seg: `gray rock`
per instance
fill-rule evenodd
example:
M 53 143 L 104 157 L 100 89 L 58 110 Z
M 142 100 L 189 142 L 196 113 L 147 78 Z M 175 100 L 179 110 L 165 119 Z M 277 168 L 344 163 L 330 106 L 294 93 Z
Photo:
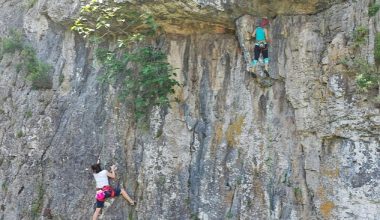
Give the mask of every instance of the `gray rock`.
M 368 94 L 357 93 L 354 80 L 339 63 L 341 58 L 352 55 L 364 57 L 373 63 L 374 35 L 380 28 L 379 16 L 368 17 L 368 1 L 348 1 L 330 6 L 340 1 L 270 1 L 273 5 L 264 5 L 260 13 L 278 16 L 271 20 L 270 31 L 273 41 L 270 51 L 270 80 L 253 79 L 245 71 L 252 52 L 252 42 L 243 41 L 245 33 L 251 30 L 253 21 L 260 15 L 254 5 L 259 1 L 167 1 L 149 5 L 167 21 L 183 12 L 184 25 L 194 16 L 192 22 L 202 24 L 206 22 L 213 27 L 219 25 L 236 32 L 236 36 L 228 31 L 205 31 L 194 26 L 187 27 L 190 32 L 176 32 L 164 25 L 170 33 L 162 43 L 168 52 L 168 60 L 177 70 L 177 80 L 184 85 L 174 96 L 182 98 L 180 103 L 173 103 L 171 109 L 155 109 L 150 116 L 150 126 L 146 128 L 136 127 L 129 116 L 128 108 L 118 101 L 115 87 L 101 84 L 97 79 L 102 73 L 93 56 L 93 49 L 68 29 L 71 20 L 76 17 L 80 1 L 38 1 L 26 8 L 25 1 L 0 1 L 0 33 L 3 37 L 12 28 L 21 28 L 31 45 L 35 47 L 39 58 L 54 66 L 52 73 L 53 85 L 52 90 L 32 90 L 24 71 L 16 72 L 16 66 L 20 61 L 19 55 L 4 55 L 0 62 L 0 183 L 0 219 L 89 219 L 93 211 L 95 184 L 89 168 L 100 155 L 103 167 L 107 168 L 114 163 L 118 165 L 118 180 L 133 198 L 137 199 L 137 206 L 131 207 L 121 197 L 108 201 L 101 219 L 376 219 L 380 212 L 379 109 L 368 101 Z M 359 26 L 368 27 L 370 33 L 366 44 L 355 54 L 351 52 L 353 30 Z M 173 13 L 165 14 L 166 9 Z M 254 16 L 243 14 L 251 12 Z

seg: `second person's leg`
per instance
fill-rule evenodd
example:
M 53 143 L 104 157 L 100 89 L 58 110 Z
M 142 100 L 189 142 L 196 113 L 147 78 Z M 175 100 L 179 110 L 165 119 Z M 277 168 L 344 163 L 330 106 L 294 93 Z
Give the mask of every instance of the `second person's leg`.
M 263 56 L 264 60 L 265 67 L 264 71 L 269 77 L 269 65 L 268 50 L 268 45 L 266 44 L 264 49 L 262 51 Z
M 260 54 L 260 47 L 257 45 L 255 45 L 254 52 L 254 58 L 251 63 L 251 72 L 255 72 L 254 73 L 256 72 L 256 67 Z

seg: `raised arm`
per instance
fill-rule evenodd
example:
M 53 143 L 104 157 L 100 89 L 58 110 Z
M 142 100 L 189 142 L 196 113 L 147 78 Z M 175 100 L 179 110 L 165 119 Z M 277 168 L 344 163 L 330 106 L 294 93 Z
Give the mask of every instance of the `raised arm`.
M 108 177 L 113 179 L 116 178 L 115 169 L 116 171 L 116 166 L 114 165 L 111 166 L 111 171 L 106 173 L 108 174 L 107 175 Z
M 256 36 L 256 28 L 255 28 L 252 34 L 252 37 L 255 38 Z
M 266 42 L 270 43 L 271 42 L 269 34 L 267 29 L 265 28 L 264 30 L 265 34 L 265 38 Z

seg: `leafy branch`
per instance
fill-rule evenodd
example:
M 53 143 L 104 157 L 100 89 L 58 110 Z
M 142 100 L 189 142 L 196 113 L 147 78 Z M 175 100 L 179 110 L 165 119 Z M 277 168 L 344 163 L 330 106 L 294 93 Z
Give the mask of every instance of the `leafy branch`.
M 167 61 L 167 57 L 165 53 L 159 49 L 151 46 L 146 46 L 139 48 L 131 49 L 131 43 L 137 43 L 145 40 L 149 37 L 153 37 L 159 29 L 159 27 L 152 16 L 137 9 L 133 9 L 133 6 L 128 3 L 116 3 L 113 1 L 101 1 L 92 0 L 90 3 L 83 6 L 80 11 L 80 16 L 74 23 L 71 29 L 77 32 L 86 39 L 95 39 L 95 43 L 99 44 L 103 41 L 111 39 L 115 39 L 118 47 L 112 51 L 108 49 L 100 48 L 96 49 L 96 56 L 104 68 L 104 74 L 98 79 L 103 83 L 111 84 L 117 86 L 119 99 L 123 101 L 132 111 L 137 121 L 143 118 L 147 119 L 151 111 L 154 106 L 165 107 L 170 107 L 169 95 L 175 92 L 174 87 L 180 84 L 173 78 L 175 75 L 174 70 Z
M 96 52 L 97 59 L 102 63 L 105 70 L 105 74 L 100 79 L 102 82 L 116 84 L 120 87 L 119 94 L 119 98 L 134 110 L 136 119 L 138 120 L 148 115 L 154 106 L 169 107 L 170 105 L 169 95 L 175 92 L 174 87 L 180 84 L 172 77 L 175 76 L 174 70 L 167 61 L 167 57 L 162 51 L 149 47 L 138 48 L 135 52 L 125 53 L 118 58 L 113 52 L 102 49 L 98 49 Z
M 158 29 L 158 26 L 150 14 L 139 11 L 132 11 L 127 3 L 116 3 L 112 1 L 101 1 L 93 0 L 81 8 L 79 17 L 71 28 L 71 30 L 76 31 L 85 38 L 88 38 L 92 36 L 96 36 L 102 38 L 123 36 L 123 40 L 120 39 L 119 46 L 123 46 L 131 42 L 141 41 L 145 39 L 145 37 L 154 35 Z

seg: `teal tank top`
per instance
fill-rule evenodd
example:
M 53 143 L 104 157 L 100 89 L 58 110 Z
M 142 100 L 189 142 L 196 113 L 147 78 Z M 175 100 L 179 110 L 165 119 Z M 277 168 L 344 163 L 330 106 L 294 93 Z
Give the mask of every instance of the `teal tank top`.
M 265 33 L 263 28 L 261 27 L 257 27 L 256 30 L 256 41 L 264 41 L 265 39 Z

